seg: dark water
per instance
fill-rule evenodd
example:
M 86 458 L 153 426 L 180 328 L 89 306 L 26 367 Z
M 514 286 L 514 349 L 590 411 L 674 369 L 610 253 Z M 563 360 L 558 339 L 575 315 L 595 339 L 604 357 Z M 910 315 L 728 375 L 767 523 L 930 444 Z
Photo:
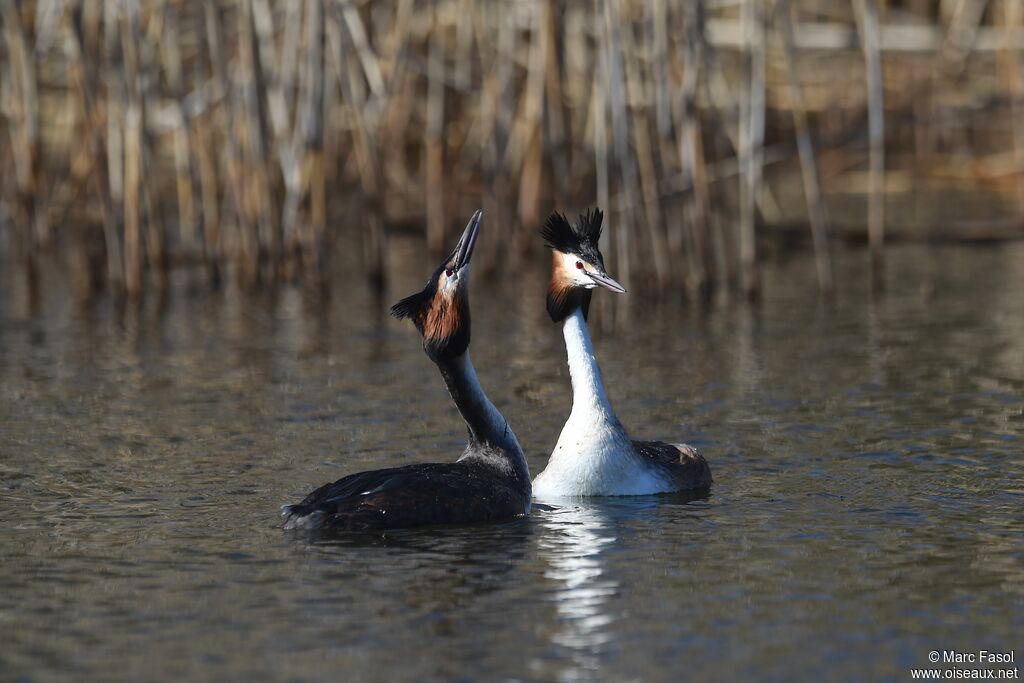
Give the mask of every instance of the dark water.
M 841 297 L 831 306 L 818 303 L 811 266 L 803 257 L 768 267 L 763 306 L 721 305 L 703 314 L 674 301 L 646 302 L 633 293 L 594 313 L 595 344 L 618 415 L 637 437 L 689 440 L 704 450 L 717 480 L 708 499 L 692 501 L 666 496 L 539 508 L 526 520 L 491 527 L 410 532 L 318 543 L 279 530 L 278 506 L 343 473 L 413 462 L 454 459 L 464 430 L 411 326 L 382 318 L 384 306 L 419 285 L 422 273 L 400 273 L 385 301 L 376 300 L 356 274 L 342 273 L 326 310 L 294 291 L 259 296 L 190 294 L 180 285 L 164 304 L 120 313 L 107 303 L 81 307 L 54 285 L 33 300 L 9 267 L 0 281 L 0 680 L 383 680 L 903 680 L 936 649 L 1024 650 L 1024 245 L 974 249 L 902 247 L 889 252 L 886 293 L 868 296 L 862 253 L 840 258 Z M 516 430 L 537 473 L 568 412 L 570 398 L 561 335 L 542 315 L 543 273 L 474 284 L 474 357 L 484 385 Z

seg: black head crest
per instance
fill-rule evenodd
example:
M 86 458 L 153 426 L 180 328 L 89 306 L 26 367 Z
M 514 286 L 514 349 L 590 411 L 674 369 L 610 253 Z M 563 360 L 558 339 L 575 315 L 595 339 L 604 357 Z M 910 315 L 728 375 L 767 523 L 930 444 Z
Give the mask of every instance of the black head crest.
M 602 231 L 603 213 L 600 209 L 594 208 L 580 215 L 575 225 L 571 225 L 563 214 L 554 211 L 547 219 L 541 230 L 541 235 L 548 247 L 560 252 L 577 255 L 589 262 L 603 268 L 603 258 L 599 250 L 599 242 Z
M 410 319 L 422 333 L 425 314 L 437 291 L 437 282 L 439 273 L 435 273 L 428 282 L 423 290 L 402 299 L 393 305 L 390 309 L 390 314 L 397 319 Z

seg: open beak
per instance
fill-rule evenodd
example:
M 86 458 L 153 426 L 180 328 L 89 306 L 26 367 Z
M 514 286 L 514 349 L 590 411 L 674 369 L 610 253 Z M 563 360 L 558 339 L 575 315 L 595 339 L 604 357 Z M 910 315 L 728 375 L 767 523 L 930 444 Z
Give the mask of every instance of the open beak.
M 616 281 L 603 272 L 595 272 L 587 271 L 587 275 L 596 283 L 601 286 L 618 293 L 626 293 L 626 289 Z
M 455 249 L 454 254 L 453 268 L 458 271 L 469 263 L 473 253 L 481 224 L 482 215 L 482 211 L 479 210 L 474 213 L 466 227 Z

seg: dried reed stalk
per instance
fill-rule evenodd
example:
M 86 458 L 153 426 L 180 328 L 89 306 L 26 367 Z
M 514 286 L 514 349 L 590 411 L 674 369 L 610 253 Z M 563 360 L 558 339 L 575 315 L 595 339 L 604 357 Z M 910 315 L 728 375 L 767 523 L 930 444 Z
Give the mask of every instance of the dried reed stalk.
M 881 58 L 879 46 L 878 11 L 874 0 L 857 0 L 856 8 L 867 72 L 868 89 L 869 167 L 870 179 L 868 217 L 868 233 L 873 263 L 880 263 L 883 254 L 884 236 L 884 198 L 883 194 L 885 166 L 884 149 L 884 95 L 882 79 Z
M 788 0 L 783 0 L 778 13 L 784 45 L 786 68 L 792 101 L 792 112 L 801 167 L 804 191 L 811 228 L 817 275 L 821 291 L 827 295 L 832 293 L 834 286 L 828 243 L 828 214 L 820 190 L 819 174 L 804 103 L 803 93 L 797 72 Z
M 886 155 L 898 166 L 903 138 L 912 138 L 916 174 L 950 168 L 943 149 L 976 147 L 986 158 L 978 181 L 1012 188 L 1024 213 L 1024 135 L 1019 58 L 1024 47 L 1020 3 L 953 0 L 941 4 L 913 3 L 881 20 L 877 0 L 857 0 L 852 14 L 842 0 L 788 0 L 770 25 L 762 2 L 604 0 L 593 5 L 560 1 L 382 0 L 214 0 L 200 5 L 173 0 L 0 0 L 0 161 L 12 170 L 0 179 L 0 215 L 27 263 L 51 242 L 87 252 L 72 259 L 86 271 L 103 272 L 111 290 L 136 296 L 165 284 L 167 263 L 202 263 L 209 283 L 219 283 L 229 270 L 251 285 L 289 279 L 323 283 L 330 242 L 362 241 L 368 277 L 383 287 L 387 233 L 396 225 L 419 227 L 433 252 L 442 250 L 450 218 L 483 204 L 494 236 L 480 245 L 480 263 L 490 270 L 537 246 L 536 227 L 550 209 L 570 211 L 596 203 L 609 212 L 608 262 L 627 285 L 672 288 L 682 281 L 693 296 L 736 280 L 749 296 L 759 291 L 759 233 L 783 228 L 779 176 L 798 159 L 820 287 L 832 288 L 825 186 L 848 188 L 866 153 L 850 143 L 868 135 L 867 232 L 876 263 L 884 248 Z M 976 52 L 998 57 L 1001 79 L 966 78 L 976 70 Z M 868 108 L 847 81 L 863 63 Z M 797 70 L 796 57 L 816 51 L 816 70 Z M 814 21 L 790 22 L 789 10 Z M 920 54 L 938 57 L 922 67 Z M 886 137 L 886 112 L 895 125 Z
M 742 269 L 742 288 L 747 297 L 755 297 L 759 294 L 760 284 L 756 239 L 756 201 L 761 190 L 762 156 L 765 122 L 765 74 L 764 19 L 759 0 L 745 0 L 742 9 L 749 51 L 748 60 L 749 65 L 748 88 L 746 96 L 742 101 L 742 112 L 740 118 L 740 147 L 739 152 L 742 177 L 740 188 L 740 261 Z

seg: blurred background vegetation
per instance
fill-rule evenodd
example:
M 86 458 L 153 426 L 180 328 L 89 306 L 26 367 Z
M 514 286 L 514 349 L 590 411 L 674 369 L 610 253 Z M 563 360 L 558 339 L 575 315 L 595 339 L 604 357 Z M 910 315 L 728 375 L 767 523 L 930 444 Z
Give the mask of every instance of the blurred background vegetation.
M 44 255 L 65 264 L 78 297 L 106 291 L 131 298 L 167 287 L 172 268 L 213 287 L 229 278 L 250 287 L 293 281 L 322 284 L 338 249 L 357 254 L 371 283 L 385 285 L 389 238 L 412 232 L 438 255 L 474 208 L 483 206 L 489 233 L 477 259 L 484 269 L 515 268 L 527 257 L 540 258 L 536 231 L 547 212 L 600 205 L 607 211 L 606 261 L 614 276 L 635 288 L 684 292 L 695 299 L 716 291 L 756 297 L 761 259 L 796 248 L 813 249 L 821 291 L 835 288 L 829 252 L 847 244 L 868 244 L 865 259 L 877 266 L 888 243 L 898 240 L 994 241 L 1024 238 L 1024 127 L 1021 68 L 1024 22 L 1022 0 L 599 0 L 591 3 L 562 0 L 232 0 L 200 2 L 177 0 L 0 0 L 0 239 L 6 262 L 22 265 L 30 281 Z

